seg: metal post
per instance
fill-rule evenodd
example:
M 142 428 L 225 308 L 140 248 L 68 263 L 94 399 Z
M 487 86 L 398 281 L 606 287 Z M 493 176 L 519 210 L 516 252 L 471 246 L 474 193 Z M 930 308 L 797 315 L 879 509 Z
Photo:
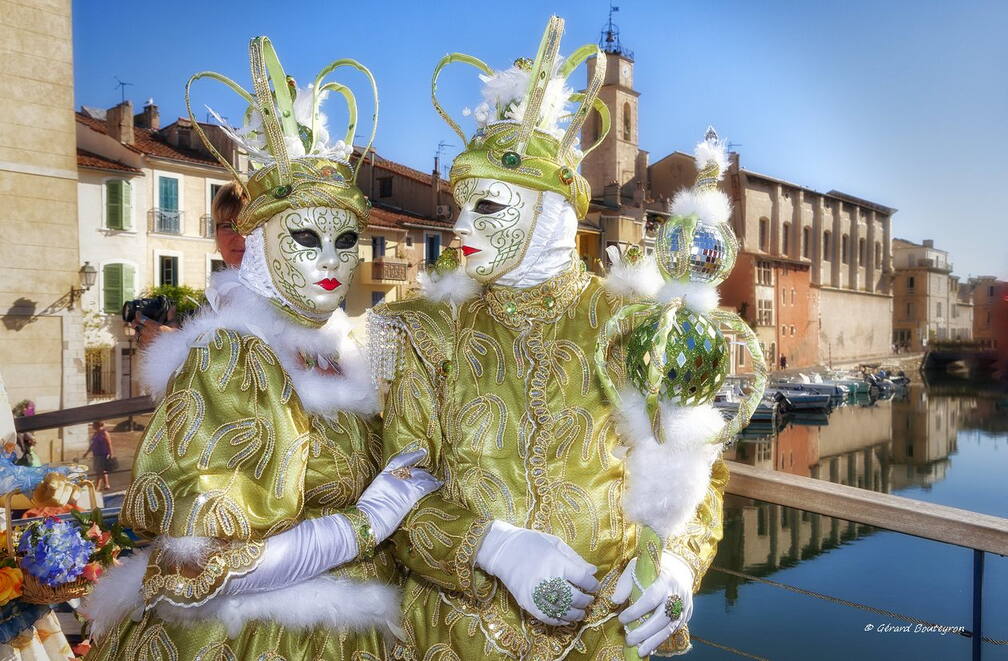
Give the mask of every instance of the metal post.
M 972 661 L 980 661 L 982 652 L 982 598 L 984 563 L 984 551 L 974 549 L 973 554 L 974 558 L 973 569 L 973 611 L 972 634 Z

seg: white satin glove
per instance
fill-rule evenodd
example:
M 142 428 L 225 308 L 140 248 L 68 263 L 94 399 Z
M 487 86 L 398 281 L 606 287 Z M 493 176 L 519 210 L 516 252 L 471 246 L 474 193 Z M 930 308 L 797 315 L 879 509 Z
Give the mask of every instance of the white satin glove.
M 360 552 L 353 528 L 349 520 L 340 513 L 303 521 L 291 529 L 267 539 L 261 561 L 254 570 L 245 575 L 232 577 L 221 591 L 225 595 L 270 591 L 305 581 L 356 558 Z M 371 523 L 376 543 L 380 543 L 394 531 L 418 500 L 440 487 L 442 483 L 434 478 L 425 470 L 411 467 L 426 456 L 426 451 L 421 451 L 397 455 L 371 483 L 358 500 L 357 506 L 363 511 Z M 397 470 L 402 477 L 391 474 Z M 403 469 L 408 469 L 409 477 Z
M 537 619 L 549 625 L 562 626 L 579 621 L 585 617 L 585 609 L 593 598 L 589 593 L 597 592 L 600 584 L 594 576 L 598 568 L 590 564 L 561 539 L 553 535 L 515 526 L 497 519 L 491 525 L 482 542 L 476 557 L 476 565 L 501 580 L 521 607 Z M 569 589 L 570 605 L 564 612 L 545 613 L 536 603 L 534 596 L 537 586 L 552 578 L 557 589 L 552 593 L 560 596 L 562 605 Z M 540 595 L 539 602 L 546 603 Z
M 399 527 L 402 521 L 420 499 L 441 487 L 443 482 L 438 480 L 425 470 L 413 466 L 426 457 L 427 451 L 423 449 L 408 453 L 401 453 L 393 457 L 382 471 L 372 481 L 360 497 L 356 506 L 367 515 L 377 543 L 384 541 Z
M 643 591 L 640 597 L 620 613 L 619 618 L 626 632 L 626 642 L 628 646 L 636 645 L 640 656 L 644 659 L 691 618 L 693 611 L 692 587 L 694 578 L 692 569 L 674 553 L 663 551 L 659 575 L 653 584 Z M 636 557 L 628 563 L 616 586 L 611 600 L 615 603 L 622 603 L 627 600 L 635 584 Z M 677 595 L 682 601 L 682 613 L 673 620 L 665 611 L 669 599 Z M 645 616 L 645 621 L 634 629 L 627 628 L 627 624 Z

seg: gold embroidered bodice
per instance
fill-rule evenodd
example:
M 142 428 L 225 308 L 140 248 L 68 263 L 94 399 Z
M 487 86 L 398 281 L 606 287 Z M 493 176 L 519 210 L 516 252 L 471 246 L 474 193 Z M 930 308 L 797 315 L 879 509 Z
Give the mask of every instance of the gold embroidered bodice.
M 615 408 L 602 393 L 591 361 L 599 333 L 622 301 L 606 292 L 597 277 L 574 268 L 532 289 L 488 287 L 481 296 L 453 308 L 419 299 L 380 306 L 373 312 L 398 331 L 402 343 L 398 370 L 386 397 L 383 435 L 386 457 L 412 446 L 427 448 L 431 470 L 446 480 L 444 488 L 422 501 L 394 536 L 396 557 L 413 572 L 407 582 L 405 601 L 411 608 L 435 608 L 437 613 L 411 619 L 407 610 L 405 626 L 422 659 L 426 641 L 453 641 L 462 626 L 472 640 L 466 658 L 476 658 L 489 645 L 514 658 L 558 659 L 592 629 L 613 621 L 618 610 L 608 599 L 617 578 L 636 551 L 636 527 L 623 516 L 621 502 L 626 474 L 619 453 Z M 522 612 L 501 583 L 474 567 L 475 553 L 489 523 L 495 519 L 557 535 L 598 568 L 603 587 L 581 626 L 547 627 Z M 718 471 L 687 537 L 668 541 L 701 576 L 712 559 L 721 528 L 721 493 L 725 485 Z M 622 351 L 618 346 L 610 358 L 610 372 L 622 379 Z

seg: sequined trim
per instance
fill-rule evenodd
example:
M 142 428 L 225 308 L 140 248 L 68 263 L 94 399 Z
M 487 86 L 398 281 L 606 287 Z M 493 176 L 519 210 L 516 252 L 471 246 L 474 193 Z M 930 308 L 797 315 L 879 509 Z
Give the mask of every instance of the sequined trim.
M 491 286 L 487 288 L 483 298 L 491 315 L 499 322 L 513 329 L 527 325 L 532 320 L 547 322 L 556 321 L 574 305 L 590 280 L 583 263 L 579 260 L 572 267 L 553 278 L 533 287 L 521 288 L 498 286 Z
M 162 601 L 181 607 L 190 607 L 204 604 L 221 590 L 229 577 L 244 575 L 256 568 L 261 560 L 265 544 L 261 542 L 232 542 L 211 553 L 196 575 L 190 577 L 183 567 L 170 566 L 162 560 L 165 552 L 163 548 L 156 549 L 151 555 L 141 590 L 141 595 L 148 608 Z
M 476 555 L 481 543 L 493 521 L 491 518 L 484 517 L 476 520 L 466 532 L 458 546 L 452 562 L 459 585 L 462 591 L 480 600 L 484 600 L 489 597 L 493 589 L 493 581 L 476 582 L 474 586 L 474 580 Z
M 354 533 L 358 548 L 358 553 L 357 558 L 366 560 L 374 557 L 375 551 L 378 543 L 373 531 L 370 520 L 364 512 L 358 508 L 352 507 L 341 512 L 349 521 Z

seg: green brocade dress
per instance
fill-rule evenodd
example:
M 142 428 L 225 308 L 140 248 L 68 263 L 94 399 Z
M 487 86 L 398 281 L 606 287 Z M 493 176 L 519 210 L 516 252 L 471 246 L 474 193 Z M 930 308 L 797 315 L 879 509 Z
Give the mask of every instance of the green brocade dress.
M 305 410 L 298 384 L 319 388 L 372 387 L 364 360 L 357 359 L 358 382 L 347 379 L 345 368 L 339 376 L 311 372 L 315 361 L 290 365 L 303 345 L 294 343 L 310 329 L 292 328 L 289 346 L 276 348 L 287 332 L 273 334 L 270 344 L 252 333 L 217 327 L 191 343 L 183 363 L 170 381 L 138 449 L 132 483 L 125 496 L 121 519 L 135 530 L 155 537 L 139 590 L 144 606 L 111 627 L 87 658 L 93 661 L 232 661 L 371 660 L 387 658 L 388 613 L 376 614 L 371 625 L 357 612 L 351 626 L 339 626 L 339 610 L 353 608 L 365 588 L 398 592 L 394 563 L 385 545 L 371 558 L 352 561 L 319 578 L 271 592 L 231 597 L 214 596 L 229 578 L 255 569 L 266 539 L 304 520 L 351 508 L 378 471 L 381 441 L 369 416 L 338 409 L 323 415 Z M 180 564 L 172 562 L 157 543 L 165 538 L 209 537 L 217 542 L 212 553 Z M 310 611 L 293 626 L 275 621 L 297 610 Z M 268 323 L 293 325 L 266 313 Z M 157 360 L 157 351 L 150 351 L 144 360 Z M 398 602 L 395 598 L 393 621 L 398 619 Z
M 418 299 L 381 305 L 373 310 L 388 342 L 400 342 L 398 360 L 385 404 L 383 437 L 386 457 L 416 445 L 427 449 L 432 472 L 447 482 L 443 488 L 422 500 L 393 536 L 395 557 L 408 569 L 403 598 L 403 624 L 409 644 L 396 650 L 398 658 L 422 660 L 516 659 L 529 660 L 583 659 L 623 661 L 624 633 L 616 615 L 626 606 L 610 602 L 617 578 L 637 551 L 637 526 L 623 516 L 621 500 L 627 475 L 624 462 L 617 455 L 616 410 L 603 394 L 591 361 L 600 332 L 623 301 L 607 293 L 598 278 L 574 268 L 528 290 L 491 286 L 479 296 L 458 306 Z M 582 622 L 561 628 L 546 625 L 523 612 L 500 581 L 475 567 L 475 555 L 489 525 L 494 519 L 557 535 L 597 568 L 602 586 Z M 665 543 L 694 570 L 696 592 L 722 537 L 723 493 L 728 476 L 726 464 L 717 459 L 705 497 L 684 534 Z M 681 654 L 691 646 L 684 626 L 656 653 Z M 623 372 L 621 347 L 615 348 L 610 367 L 617 378 Z

